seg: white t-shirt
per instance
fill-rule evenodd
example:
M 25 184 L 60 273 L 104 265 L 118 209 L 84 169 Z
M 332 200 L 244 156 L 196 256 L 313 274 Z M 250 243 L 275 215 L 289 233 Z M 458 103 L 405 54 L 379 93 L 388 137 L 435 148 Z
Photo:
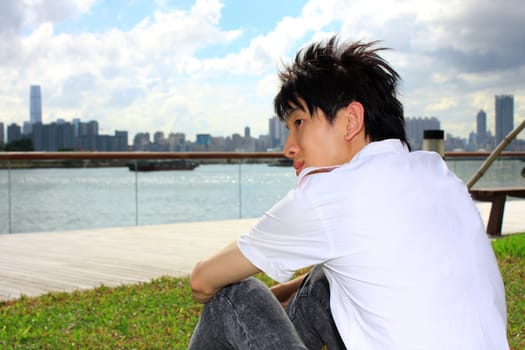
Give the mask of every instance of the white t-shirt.
M 271 277 L 280 282 L 290 279 L 296 270 L 316 264 L 322 265 L 330 285 L 332 313 L 338 329 L 348 349 L 495 350 L 508 349 L 506 337 L 506 309 L 504 288 L 495 258 L 478 211 L 471 199 L 465 186 L 447 167 L 439 155 L 429 152 L 409 152 L 399 140 L 386 140 L 368 144 L 349 162 L 330 171 L 308 175 L 313 169 L 306 169 L 300 174 L 297 187 L 267 212 L 255 226 L 238 240 L 238 246 L 247 259 Z

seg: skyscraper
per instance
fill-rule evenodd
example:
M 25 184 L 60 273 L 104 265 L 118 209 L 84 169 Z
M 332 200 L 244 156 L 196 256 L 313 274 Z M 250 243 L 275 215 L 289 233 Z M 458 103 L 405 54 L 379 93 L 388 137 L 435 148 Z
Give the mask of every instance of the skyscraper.
M 126 131 L 120 131 L 116 130 L 115 133 L 115 139 L 114 143 L 115 143 L 113 151 L 123 152 L 127 152 L 128 150 L 128 132 Z
M 7 142 L 10 143 L 13 141 L 19 140 L 21 137 L 21 130 L 20 126 L 14 123 L 11 123 L 7 128 Z
M 288 137 L 288 130 L 286 127 L 285 123 L 280 120 L 277 116 L 275 116 L 269 119 L 269 135 L 271 140 L 271 144 L 272 148 L 280 149 L 282 150 L 287 137 Z
M 3 146 L 5 142 L 5 136 L 4 125 L 1 121 L 0 124 L 0 146 Z
M 41 93 L 41 89 L 39 85 L 31 85 L 30 88 L 30 123 L 33 124 L 42 122 L 42 110 Z
M 513 130 L 514 126 L 514 106 L 513 95 L 495 95 L 495 132 L 496 144 L 498 144 L 504 139 L 507 134 Z
M 485 146 L 485 145 L 487 141 L 487 124 L 486 117 L 487 119 L 486 113 L 482 110 L 480 110 L 477 114 L 476 120 L 477 130 L 476 137 L 476 141 L 478 148 L 481 147 Z

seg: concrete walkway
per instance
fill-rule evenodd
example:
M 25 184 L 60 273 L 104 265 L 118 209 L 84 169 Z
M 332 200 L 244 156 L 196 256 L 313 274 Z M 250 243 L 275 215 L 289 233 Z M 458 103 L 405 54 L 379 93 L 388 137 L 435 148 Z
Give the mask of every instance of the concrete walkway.
M 16 299 L 22 295 L 35 296 L 51 291 L 67 291 L 92 288 L 100 285 L 113 286 L 150 280 L 162 276 L 183 276 L 188 274 L 198 260 L 215 252 L 235 240 L 255 223 L 258 219 L 244 219 L 212 222 L 186 223 L 166 225 L 100 229 L 64 232 L 0 234 L 0 300 Z M 505 210 L 503 229 L 504 234 L 525 232 L 525 201 L 508 201 Z M 489 203 L 477 203 L 478 207 L 486 225 L 490 208 Z

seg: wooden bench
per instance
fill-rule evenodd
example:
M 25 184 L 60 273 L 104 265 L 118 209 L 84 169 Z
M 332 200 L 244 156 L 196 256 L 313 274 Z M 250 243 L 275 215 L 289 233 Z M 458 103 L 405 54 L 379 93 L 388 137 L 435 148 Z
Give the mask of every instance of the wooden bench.
M 487 234 L 497 236 L 501 236 L 502 227 L 505 203 L 507 196 L 525 198 L 525 188 L 515 187 L 499 187 L 495 188 L 480 188 L 470 189 L 469 191 L 473 199 L 477 201 L 490 202 L 492 203 L 487 226 Z

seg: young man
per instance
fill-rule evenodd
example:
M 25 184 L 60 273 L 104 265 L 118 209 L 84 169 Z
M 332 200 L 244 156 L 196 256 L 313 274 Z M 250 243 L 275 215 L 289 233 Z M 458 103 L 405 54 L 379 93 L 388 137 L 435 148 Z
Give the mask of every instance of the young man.
M 194 299 L 206 303 L 190 344 L 190 349 L 320 349 L 324 344 L 330 349 L 378 349 L 471 350 L 508 349 L 506 337 L 506 309 L 503 283 L 480 216 L 463 183 L 451 173 L 439 155 L 429 152 L 409 152 L 405 135 L 402 105 L 397 98 L 398 74 L 379 55 L 374 43 L 343 44 L 335 37 L 328 41 L 313 44 L 298 53 L 294 62 L 281 73 L 281 88 L 275 99 L 275 111 L 285 122 L 290 132 L 283 152 L 293 160 L 298 177 L 298 186 L 267 212 L 251 230 L 222 251 L 198 263 L 190 278 Z M 250 276 L 260 271 L 283 283 L 270 290 Z M 314 266 L 306 276 L 287 282 L 298 269 Z

